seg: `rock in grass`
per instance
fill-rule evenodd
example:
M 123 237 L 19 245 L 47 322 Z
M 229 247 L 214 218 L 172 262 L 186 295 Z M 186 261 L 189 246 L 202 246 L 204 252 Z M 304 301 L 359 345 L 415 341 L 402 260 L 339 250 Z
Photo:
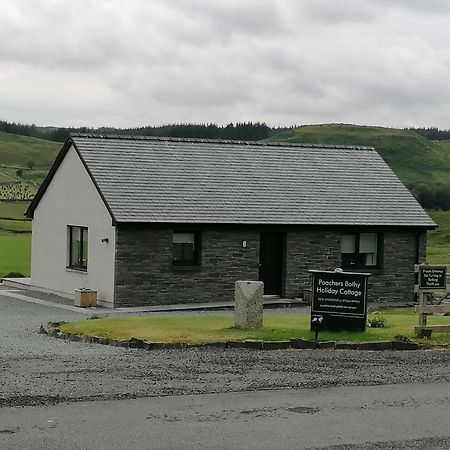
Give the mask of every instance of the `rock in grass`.
M 242 341 L 228 341 L 227 344 L 227 348 L 244 348 L 245 346 L 244 342 Z
M 263 349 L 264 341 L 260 340 L 254 340 L 250 339 L 244 341 L 244 346 L 245 348 L 262 350 Z
M 319 348 L 322 349 L 333 349 L 335 348 L 336 342 L 334 341 L 319 341 L 318 344 Z
M 144 342 L 143 340 L 135 337 L 131 337 L 129 340 L 129 348 L 143 348 Z
M 290 343 L 291 347 L 297 349 L 314 349 L 319 348 L 319 344 L 315 341 L 311 341 L 298 338 L 291 338 Z
M 263 346 L 264 350 L 273 350 L 288 349 L 290 346 L 290 341 L 264 341 Z
M 378 351 L 391 350 L 393 349 L 393 346 L 392 341 L 368 341 L 366 342 L 361 342 L 359 345 L 359 349 L 364 350 L 374 350 Z
M 344 349 L 357 350 L 359 346 L 359 343 L 350 341 L 337 341 L 335 345 L 335 349 L 339 349 L 344 350 Z
M 395 340 L 391 343 L 393 344 L 393 349 L 396 350 L 418 350 L 420 349 L 420 345 L 419 344 L 414 342 L 410 342 L 396 341 Z

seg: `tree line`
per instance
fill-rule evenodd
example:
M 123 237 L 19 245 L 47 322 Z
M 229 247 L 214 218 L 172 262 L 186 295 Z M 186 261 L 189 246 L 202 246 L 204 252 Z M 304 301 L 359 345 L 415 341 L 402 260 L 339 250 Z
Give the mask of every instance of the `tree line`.
M 445 184 L 437 183 L 408 183 L 407 187 L 421 205 L 423 207 L 427 209 L 440 210 L 450 210 L 450 186 Z
M 35 125 L 28 125 L 4 121 L 0 121 L 0 131 L 50 140 L 58 142 L 64 142 L 71 133 L 92 133 L 126 135 L 157 136 L 188 138 L 219 139 L 246 140 L 262 140 L 277 132 L 287 128 L 271 128 L 267 124 L 258 122 L 246 122 L 230 123 L 224 126 L 220 126 L 212 123 L 208 124 L 189 124 L 191 123 L 172 124 L 160 126 L 151 126 L 120 129 L 122 128 L 102 127 L 98 128 L 78 127 L 72 127 L 68 128 L 60 127 L 38 127 Z
M 429 128 L 408 128 L 409 131 L 412 131 L 430 140 L 450 140 L 450 130 L 446 129 L 445 130 L 437 128 L 438 127 L 431 127 Z

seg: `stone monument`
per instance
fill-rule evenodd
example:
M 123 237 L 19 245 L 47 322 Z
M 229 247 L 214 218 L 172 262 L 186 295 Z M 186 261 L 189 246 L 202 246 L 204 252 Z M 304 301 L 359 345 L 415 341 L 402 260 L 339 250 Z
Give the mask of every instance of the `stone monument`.
M 235 286 L 235 327 L 250 328 L 262 328 L 263 324 L 263 295 L 264 283 L 259 281 L 236 281 Z

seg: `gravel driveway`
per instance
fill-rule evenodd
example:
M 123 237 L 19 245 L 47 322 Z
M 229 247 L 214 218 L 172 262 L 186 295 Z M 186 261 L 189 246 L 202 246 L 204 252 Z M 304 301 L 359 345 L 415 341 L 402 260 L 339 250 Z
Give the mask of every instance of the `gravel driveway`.
M 65 341 L 38 334 L 39 325 L 48 321 L 75 320 L 87 316 L 76 313 L 30 303 L 4 296 L 0 289 L 0 406 L 18 406 L 48 404 L 68 401 L 125 398 L 179 394 L 210 393 L 217 392 L 354 385 L 392 384 L 409 382 L 450 381 L 450 351 L 373 352 L 369 351 L 286 350 L 262 351 L 239 349 L 210 349 L 154 350 L 150 352 L 91 344 Z

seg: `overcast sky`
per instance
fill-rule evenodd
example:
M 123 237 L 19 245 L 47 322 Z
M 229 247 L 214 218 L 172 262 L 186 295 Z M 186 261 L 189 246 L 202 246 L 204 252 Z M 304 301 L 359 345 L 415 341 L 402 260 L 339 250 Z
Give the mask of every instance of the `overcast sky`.
M 0 0 L 0 119 L 42 125 L 71 126 L 112 126 L 123 127 L 185 122 L 213 122 L 221 124 L 240 121 L 262 121 L 274 126 L 285 125 L 338 122 L 392 126 L 437 126 L 450 129 L 450 0 L 66 0 Z

